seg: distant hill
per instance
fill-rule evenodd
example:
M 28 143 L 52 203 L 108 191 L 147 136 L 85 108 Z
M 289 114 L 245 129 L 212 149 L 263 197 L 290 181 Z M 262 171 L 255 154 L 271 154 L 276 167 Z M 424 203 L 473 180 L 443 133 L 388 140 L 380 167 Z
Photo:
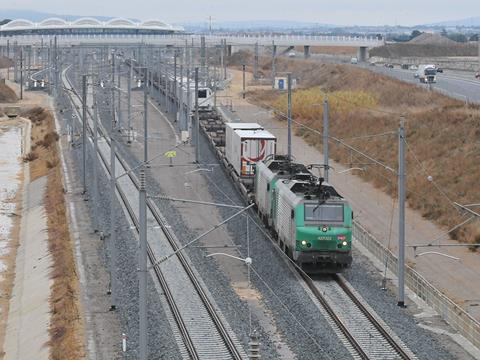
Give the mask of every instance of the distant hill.
M 320 23 L 282 20 L 256 20 L 254 21 L 235 21 L 213 22 L 212 27 L 216 30 L 220 29 L 237 30 L 235 31 L 243 30 L 247 31 L 256 30 L 271 30 L 294 29 L 309 29 L 316 28 L 314 29 L 323 28 L 330 29 L 338 26 L 339 25 L 324 24 Z M 177 24 L 183 26 L 187 29 L 206 30 L 209 26 L 207 22 L 185 22 Z
M 430 24 L 425 24 L 428 26 L 441 26 L 445 27 L 460 26 L 465 26 L 469 27 L 476 26 L 480 26 L 480 16 L 476 16 L 478 17 L 472 17 L 464 19 L 448 21 L 439 22 Z
M 34 22 L 38 22 L 51 17 L 55 17 L 69 21 L 72 21 L 82 17 L 89 17 L 89 15 L 84 16 L 78 15 L 62 15 L 50 13 L 36 11 L 26 10 L 0 10 L 0 20 L 5 19 L 24 19 L 29 20 Z M 97 16 L 94 15 L 90 16 L 102 21 L 107 21 L 115 17 Z
M 454 44 L 416 43 L 406 42 L 408 43 L 399 43 L 389 44 L 371 49 L 369 53 L 372 57 L 374 56 L 386 58 L 391 58 L 395 59 L 405 57 L 425 57 L 468 56 L 476 56 L 478 53 L 478 46 L 474 43 L 469 44 L 452 42 Z
M 424 33 L 422 33 L 422 34 L 414 38 L 407 43 L 413 44 L 432 45 L 453 45 L 457 44 L 456 42 L 448 38 L 438 34 Z

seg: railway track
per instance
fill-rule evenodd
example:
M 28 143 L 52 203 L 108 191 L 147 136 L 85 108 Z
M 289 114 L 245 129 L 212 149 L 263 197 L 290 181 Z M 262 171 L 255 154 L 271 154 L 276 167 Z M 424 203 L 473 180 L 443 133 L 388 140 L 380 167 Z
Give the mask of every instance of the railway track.
M 178 333 L 183 345 L 180 350 L 184 358 L 199 359 L 245 359 L 247 356 L 238 340 L 215 305 L 197 273 L 191 266 L 186 256 L 181 252 L 162 264 L 158 264 L 159 254 L 170 254 L 179 248 L 178 241 L 152 199 L 147 199 L 147 209 L 148 237 L 156 241 L 149 241 L 147 246 L 148 258 L 153 270 L 154 276 L 162 288 L 169 307 L 169 318 L 174 319 L 175 325 L 174 333 Z M 118 179 L 116 189 L 132 223 L 138 232 L 138 180 L 124 160 L 117 155 L 115 167 L 115 175 L 128 174 Z M 110 174 L 110 145 L 107 133 L 99 121 L 99 133 L 104 136 L 105 141 L 99 142 L 99 153 L 102 165 L 106 171 Z M 81 105 L 80 97 L 66 75 L 67 68 L 62 74 L 62 79 L 79 121 L 81 117 L 77 110 Z M 92 134 L 92 117 L 89 112 L 88 131 Z
M 298 271 L 321 305 L 330 321 L 331 325 L 336 328 L 337 334 L 343 337 L 345 345 L 355 358 L 362 359 L 416 359 L 416 357 L 374 312 L 370 307 L 361 300 L 340 275 L 335 275 L 327 281 L 314 280 L 303 272 Z M 228 166 L 218 146 L 224 146 L 224 140 L 219 135 L 220 122 L 215 114 L 205 113 L 200 118 L 200 128 L 204 135 L 209 139 L 210 145 L 215 152 L 219 160 L 224 163 L 228 170 Z M 234 174 L 234 172 L 230 172 L 231 177 L 248 201 L 248 191 Z
M 416 359 L 416 357 L 374 312 L 369 306 L 362 301 L 353 289 L 345 282 L 341 276 L 335 276 L 326 280 L 314 280 L 304 274 L 301 274 L 307 284 L 321 305 L 331 324 L 347 348 L 355 359 Z M 167 238 L 174 236 L 153 203 L 149 201 L 148 208 L 155 223 L 159 225 Z M 194 353 L 193 346 L 183 334 L 183 341 L 188 349 L 189 354 Z M 137 179 L 132 175 L 129 180 L 135 185 L 132 192 L 138 193 Z M 149 245 L 149 256 L 152 263 L 157 261 L 153 250 Z M 170 251 L 174 251 L 178 243 L 174 238 L 168 241 L 173 245 Z M 120 166 L 115 166 L 123 171 L 129 168 L 119 159 Z M 181 319 L 181 315 L 175 315 L 180 310 L 172 305 L 172 313 L 177 317 Z M 177 321 L 180 329 L 188 328 L 188 324 Z M 162 274 L 161 270 L 156 268 L 157 276 L 161 282 Z M 212 315 L 215 310 L 207 308 L 207 312 Z M 162 250 L 162 254 L 169 253 Z M 168 301 L 173 304 L 173 299 Z M 219 357 L 207 357 L 214 359 Z M 131 218 L 136 217 L 131 214 Z M 230 348 L 234 347 L 232 343 Z
M 350 286 L 346 282 L 341 275 L 336 275 L 323 279 L 313 279 L 305 274 L 299 273 L 330 318 L 332 324 L 344 339 L 344 343 L 355 359 L 399 359 L 412 360 L 417 358 L 374 312 L 368 305 L 364 303 Z

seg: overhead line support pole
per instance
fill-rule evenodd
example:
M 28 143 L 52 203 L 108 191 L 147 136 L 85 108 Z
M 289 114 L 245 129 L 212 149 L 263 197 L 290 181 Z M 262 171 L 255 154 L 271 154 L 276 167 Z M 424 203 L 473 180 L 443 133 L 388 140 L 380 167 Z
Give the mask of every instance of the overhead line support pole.
M 148 81 L 146 69 L 145 67 L 144 89 L 144 114 L 143 118 L 144 122 L 144 162 L 147 163 L 148 159 L 148 88 L 147 81 Z
M 276 46 L 273 40 L 272 42 L 272 89 L 275 88 L 276 67 L 276 62 L 277 44 Z
M 258 80 L 259 76 L 258 75 L 259 55 L 259 48 L 258 43 L 259 42 L 255 43 L 254 52 L 254 72 L 253 76 L 255 80 Z
M 94 212 L 94 223 L 95 231 L 99 231 L 99 224 L 98 215 L 99 205 L 100 199 L 99 201 L 98 182 L 98 105 L 96 99 L 96 95 L 94 92 L 93 96 L 94 106 L 94 134 L 93 145 L 94 149 L 93 154 L 93 172 L 94 180 L 93 184 L 94 202 L 93 206 Z M 92 87 L 92 91 L 95 91 L 95 87 Z
M 23 47 L 21 47 L 20 50 L 20 100 L 23 100 Z
M 399 161 L 398 184 L 399 219 L 399 233 L 398 256 L 398 301 L 397 305 L 401 307 L 405 307 L 405 286 L 404 282 L 405 260 L 405 184 L 406 177 L 405 170 L 405 137 L 404 120 L 403 116 L 400 120 L 399 135 Z
M 176 113 L 175 117 L 175 121 L 178 122 L 179 118 L 178 100 L 177 85 L 177 57 L 178 55 L 177 50 L 174 50 L 174 75 L 173 90 L 174 96 L 173 94 L 174 102 L 174 109 Z
M 111 151 L 110 166 L 110 232 L 109 243 L 110 265 L 110 281 L 111 303 L 110 310 L 112 311 L 116 309 L 116 294 L 117 289 L 116 286 L 116 230 L 115 226 L 116 216 L 115 210 L 116 190 L 116 172 L 115 168 L 116 156 L 116 144 L 113 135 L 113 130 L 110 136 L 110 147 Z
M 113 52 L 112 53 L 112 65 L 111 72 L 112 70 L 111 79 L 111 92 L 112 112 L 112 119 L 111 130 L 113 131 L 115 127 L 116 120 L 115 111 L 115 61 L 115 56 Z
M 242 90 L 242 98 L 245 99 L 246 95 L 246 77 L 245 71 L 246 73 L 246 66 L 244 63 L 242 66 L 243 85 Z
M 139 186 L 139 251 L 138 255 L 139 271 L 139 356 L 140 360 L 147 360 L 147 298 L 147 215 L 146 194 L 145 169 L 140 169 Z
M 120 61 L 117 65 L 117 88 L 118 93 L 117 98 L 117 103 L 118 121 L 118 130 L 120 131 L 122 127 L 122 120 L 121 101 L 121 64 Z
M 86 152 L 87 120 L 87 75 L 83 75 L 82 78 L 82 138 L 83 170 L 83 194 L 86 194 L 87 190 L 86 178 L 87 156 Z
M 292 82 L 291 73 L 287 73 L 288 98 L 287 111 L 288 133 L 288 158 L 291 162 L 292 158 L 292 133 L 291 135 L 292 129 Z
M 323 107 L 323 143 L 324 165 L 324 178 L 325 182 L 329 182 L 329 146 L 328 142 L 329 134 L 329 105 L 327 97 L 325 96 Z
M 132 140 L 131 137 L 131 102 L 132 74 L 133 65 L 131 61 L 130 62 L 129 72 L 128 81 L 128 85 L 127 83 L 128 88 L 127 109 L 127 115 L 128 119 L 127 120 L 128 123 L 127 128 L 128 126 L 127 133 L 127 143 L 130 144 Z
M 195 69 L 195 159 L 197 164 L 201 163 L 200 162 L 199 155 L 200 140 L 199 137 L 200 137 L 199 130 L 199 108 L 198 99 L 199 77 L 199 70 L 197 66 Z

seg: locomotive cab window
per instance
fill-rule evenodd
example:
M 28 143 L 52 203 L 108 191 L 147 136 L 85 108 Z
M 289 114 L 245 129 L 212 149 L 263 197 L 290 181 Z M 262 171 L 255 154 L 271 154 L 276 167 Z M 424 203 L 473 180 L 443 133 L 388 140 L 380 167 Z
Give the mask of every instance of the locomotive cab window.
M 344 209 L 343 204 L 320 204 L 311 203 L 309 204 L 305 204 L 305 221 L 335 222 L 344 222 Z
M 207 89 L 200 89 L 202 90 L 198 90 L 198 98 L 207 98 Z

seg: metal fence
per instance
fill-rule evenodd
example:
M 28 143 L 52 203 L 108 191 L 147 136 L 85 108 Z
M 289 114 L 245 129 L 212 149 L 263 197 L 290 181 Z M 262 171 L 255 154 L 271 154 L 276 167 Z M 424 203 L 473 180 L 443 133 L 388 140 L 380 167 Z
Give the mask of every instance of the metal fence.
M 443 294 L 410 266 L 405 265 L 405 285 L 420 298 L 435 310 L 446 322 L 478 348 L 480 348 L 480 323 L 445 295 Z M 397 276 L 398 268 L 398 261 L 395 255 L 359 224 L 355 222 L 353 228 L 353 233 L 354 239 L 360 243 L 372 254 L 383 263 L 387 263 L 387 269 Z

